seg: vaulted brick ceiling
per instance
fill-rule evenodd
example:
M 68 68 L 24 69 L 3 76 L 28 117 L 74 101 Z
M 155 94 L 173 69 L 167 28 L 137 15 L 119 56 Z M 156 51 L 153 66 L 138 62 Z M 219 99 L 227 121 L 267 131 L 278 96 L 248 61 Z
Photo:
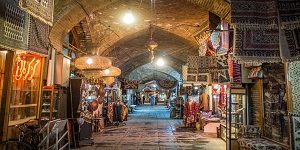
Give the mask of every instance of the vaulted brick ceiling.
M 151 10 L 150 0 L 109 0 L 102 1 L 88 0 L 75 1 L 65 0 L 56 1 L 55 8 L 55 23 L 50 34 L 50 38 L 54 46 L 58 44 L 60 38 L 55 38 L 56 34 L 65 34 L 69 27 L 73 25 L 77 30 L 82 31 L 79 36 L 81 40 L 80 49 L 90 52 L 95 52 L 100 55 L 112 57 L 115 66 L 121 67 L 123 73 L 129 73 L 137 67 L 150 62 L 150 55 L 145 47 L 145 43 L 149 40 L 150 36 L 149 29 L 150 20 L 154 21 L 154 39 L 159 45 L 157 49 L 157 54 L 165 56 L 168 60 L 171 67 L 180 72 L 181 65 L 185 64 L 187 55 L 198 55 L 198 49 L 197 42 L 194 37 L 204 26 L 208 24 L 208 11 L 212 11 L 224 19 L 228 18 L 229 14 L 229 3 L 225 0 L 175 0 L 156 0 L 156 6 L 155 11 Z M 130 26 L 124 25 L 121 21 L 121 15 L 125 13 L 129 8 L 136 17 L 136 22 Z M 62 24 L 66 19 L 70 21 L 69 24 Z M 84 18 L 79 19 L 71 15 L 73 9 L 73 15 Z M 81 20 L 77 25 L 73 22 L 76 20 Z M 82 37 L 82 32 L 89 37 Z M 67 30 L 59 29 L 60 28 L 66 28 Z

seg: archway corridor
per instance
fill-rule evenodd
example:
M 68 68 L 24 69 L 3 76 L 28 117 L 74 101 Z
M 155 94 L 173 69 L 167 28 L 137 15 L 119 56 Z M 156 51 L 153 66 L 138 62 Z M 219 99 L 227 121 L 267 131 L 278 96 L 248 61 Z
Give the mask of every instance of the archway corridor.
M 205 131 L 197 131 L 193 128 L 184 128 L 181 119 L 171 119 L 169 109 L 162 105 L 156 106 L 151 106 L 146 104 L 137 107 L 133 113 L 129 114 L 128 120 L 126 123 L 119 126 L 110 127 L 105 129 L 99 133 L 95 133 L 93 137 L 95 142 L 93 146 L 86 146 L 79 148 L 82 150 L 101 150 L 99 149 L 112 150 L 158 150 L 226 150 L 226 143 L 218 137 L 217 139 L 217 134 Z M 214 129 L 207 129 L 212 131 Z

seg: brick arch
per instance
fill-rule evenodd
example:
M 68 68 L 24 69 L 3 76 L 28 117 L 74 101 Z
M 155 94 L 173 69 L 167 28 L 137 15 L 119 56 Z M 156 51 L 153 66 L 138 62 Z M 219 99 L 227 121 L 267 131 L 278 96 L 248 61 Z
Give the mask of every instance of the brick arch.
M 65 7 L 56 7 L 55 14 L 54 13 L 55 20 L 54 24 L 50 32 L 49 37 L 50 40 L 55 49 L 59 51 L 62 49 L 63 40 L 66 34 L 79 22 L 85 17 L 95 11 L 106 7 L 110 5 L 118 2 L 118 0 L 80 0 L 82 1 L 75 0 L 69 1 L 71 0 L 61 0 L 55 4 L 58 6 L 65 4 Z M 230 3 L 226 0 L 185 0 L 213 13 L 226 20 L 229 22 L 230 18 Z

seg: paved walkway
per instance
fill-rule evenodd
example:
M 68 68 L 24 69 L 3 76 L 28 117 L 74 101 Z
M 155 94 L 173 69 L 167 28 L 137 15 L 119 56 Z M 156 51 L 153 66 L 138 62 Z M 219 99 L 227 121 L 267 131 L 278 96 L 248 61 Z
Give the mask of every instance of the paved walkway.
M 161 106 L 157 106 L 153 107 L 149 106 L 139 106 L 133 114 L 129 114 L 129 118 L 125 125 L 120 127 L 106 128 L 103 133 L 94 133 L 94 140 L 95 144 L 92 146 L 81 147 L 80 149 L 85 150 L 94 150 L 98 149 L 109 150 L 123 150 L 127 149 L 134 150 L 140 149 L 141 150 L 171 150 L 175 149 L 192 150 L 196 149 L 205 150 L 226 150 L 225 142 L 218 138 L 216 138 L 216 135 L 210 135 L 198 132 L 189 131 L 185 129 L 179 128 L 182 124 L 182 119 L 170 119 L 169 114 L 169 110 Z

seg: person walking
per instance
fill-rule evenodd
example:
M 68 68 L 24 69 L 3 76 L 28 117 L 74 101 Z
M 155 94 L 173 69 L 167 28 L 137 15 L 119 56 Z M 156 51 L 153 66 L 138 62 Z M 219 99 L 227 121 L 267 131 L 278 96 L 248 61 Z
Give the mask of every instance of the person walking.
M 145 95 L 143 95 L 142 99 L 142 103 L 144 106 L 145 100 Z

